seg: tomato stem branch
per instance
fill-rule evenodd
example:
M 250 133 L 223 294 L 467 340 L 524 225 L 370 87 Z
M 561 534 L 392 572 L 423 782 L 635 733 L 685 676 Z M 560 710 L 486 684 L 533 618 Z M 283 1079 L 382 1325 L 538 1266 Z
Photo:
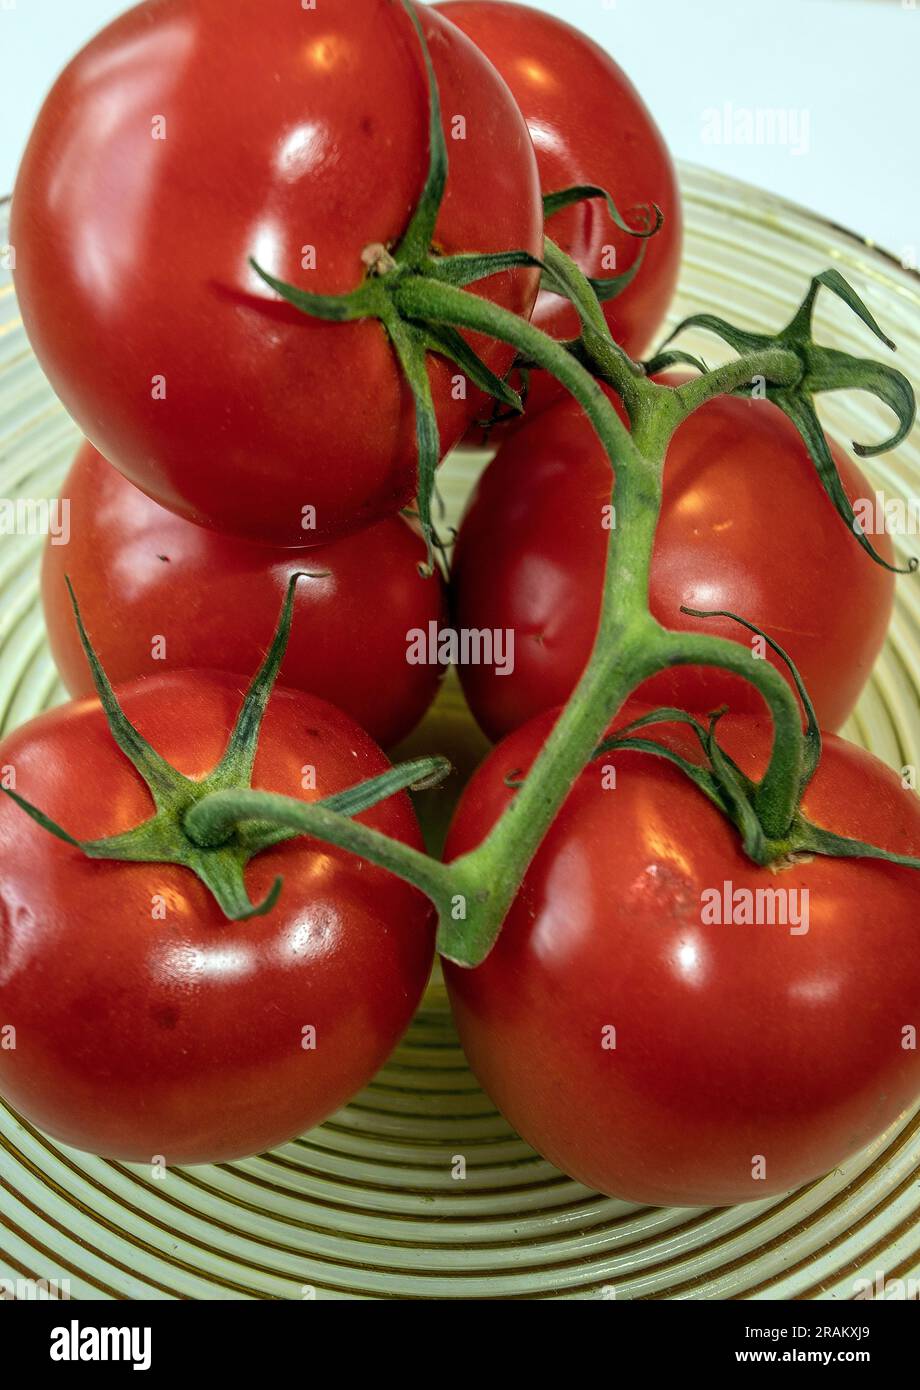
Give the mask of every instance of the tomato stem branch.
M 212 792 L 198 801 L 186 812 L 183 828 L 191 840 L 202 845 L 222 843 L 248 823 L 276 826 L 321 839 L 394 873 L 422 890 L 435 904 L 442 913 L 449 910 L 450 875 L 448 867 L 417 850 L 320 803 L 302 803 L 283 795 L 246 788 Z
M 743 386 L 752 386 L 758 378 L 777 386 L 794 386 L 802 375 L 801 361 L 796 353 L 784 348 L 770 347 L 744 355 L 674 388 L 673 393 L 681 410 L 681 419 L 685 419 L 703 405 L 721 395 L 730 394 Z

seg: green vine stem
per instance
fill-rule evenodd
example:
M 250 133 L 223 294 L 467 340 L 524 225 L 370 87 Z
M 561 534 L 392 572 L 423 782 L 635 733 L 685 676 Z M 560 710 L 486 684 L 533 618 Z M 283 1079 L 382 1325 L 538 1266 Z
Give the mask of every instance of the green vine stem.
M 776 389 L 798 390 L 806 371 L 798 342 L 757 338 L 733 361 L 676 388 L 655 382 L 613 342 L 594 290 L 573 262 L 548 240 L 546 254 L 547 276 L 576 304 L 584 334 L 577 347 L 556 342 L 527 321 L 465 290 L 446 276 L 397 271 L 388 285 L 386 270 L 379 283 L 400 323 L 411 325 L 417 333 L 430 326 L 483 333 L 512 345 L 523 359 L 554 374 L 581 404 L 611 460 L 613 515 L 598 634 L 589 666 L 518 793 L 486 839 L 474 850 L 433 875 L 405 855 L 366 840 L 360 849 L 354 832 L 333 827 L 337 843 L 401 874 L 428 893 L 439 907 L 439 951 L 459 964 L 474 965 L 488 953 L 527 869 L 574 782 L 589 761 L 623 702 L 644 679 L 667 667 L 687 664 L 720 666 L 750 681 L 764 697 L 774 723 L 774 742 L 768 769 L 753 794 L 747 842 L 751 847 L 787 844 L 798 809 L 806 764 L 806 742 L 798 700 L 791 684 L 770 664 L 753 660 L 748 647 L 704 634 L 668 632 L 651 617 L 648 601 L 651 558 L 661 503 L 663 468 L 669 441 L 683 420 L 708 400 L 763 379 Z M 621 394 L 632 428 L 624 426 L 593 372 Z M 827 367 L 821 389 L 831 389 L 838 379 Z M 284 808 L 276 804 L 272 812 L 286 825 Z M 229 818 L 232 807 L 226 800 L 218 809 Z M 847 359 L 847 384 L 852 384 L 851 359 Z M 207 814 L 199 805 L 195 819 Z
M 759 688 L 772 714 L 775 728 L 773 753 L 755 805 L 771 838 L 789 827 L 796 806 L 805 749 L 799 707 L 790 685 L 772 666 L 752 661 L 748 648 L 706 635 L 669 633 L 651 618 L 648 604 L 651 557 L 661 504 L 663 469 L 668 442 L 685 415 L 674 390 L 649 381 L 614 344 L 609 359 L 617 364 L 618 384 L 629 394 L 635 425 L 631 434 L 580 363 L 541 331 L 501 309 L 449 287 L 408 279 L 399 286 L 396 303 L 407 316 L 444 321 L 501 337 L 538 364 L 557 375 L 582 404 L 617 472 L 613 499 L 616 525 L 611 529 L 599 628 L 592 660 L 523 787 L 487 840 L 457 867 L 478 881 L 474 926 L 443 924 L 440 948 L 450 959 L 474 940 L 480 950 L 499 926 L 521 879 L 567 793 L 625 699 L 645 679 L 667 666 L 682 664 L 720 665 L 741 675 Z M 733 366 L 752 375 L 775 370 L 793 375 L 792 355 L 761 353 Z M 554 278 L 568 277 L 586 297 L 593 294 L 581 273 L 558 249 L 553 253 Z M 601 313 L 597 336 L 610 333 Z

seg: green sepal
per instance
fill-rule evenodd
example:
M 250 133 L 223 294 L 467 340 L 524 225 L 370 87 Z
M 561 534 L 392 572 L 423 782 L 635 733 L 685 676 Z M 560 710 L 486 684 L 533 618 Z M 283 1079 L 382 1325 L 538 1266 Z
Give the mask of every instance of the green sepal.
M 113 738 L 145 782 L 159 810 L 167 810 L 191 783 L 168 764 L 134 728 L 124 714 L 109 680 L 88 637 L 69 575 L 64 577 L 81 643 L 89 665 L 94 685 Z
M 518 356 L 513 362 L 506 377 L 506 384 L 515 373 L 519 379 L 519 390 L 514 392 L 520 404 L 503 411 L 500 401 L 493 399 L 493 408 L 489 418 L 477 420 L 477 424 L 487 440 L 492 429 L 506 421 L 518 418 L 526 409 L 531 387 L 531 375 L 533 368 L 526 360 Z
M 0 790 L 43 829 L 61 841 L 75 848 L 83 848 L 81 843 L 39 809 L 15 791 L 0 785 Z
M 710 725 L 707 749 L 713 771 L 730 807 L 730 816 L 741 833 L 745 853 L 756 863 L 761 864 L 768 862 L 770 854 L 767 837 L 755 810 L 750 780 L 739 774 L 739 769 L 719 745 L 717 735 L 718 716 L 714 716 Z
M 751 332 L 738 328 L 718 316 L 708 313 L 697 313 L 683 318 L 662 343 L 659 352 L 663 352 L 672 342 L 688 329 L 695 328 L 710 333 L 729 344 L 739 355 L 760 350 L 774 345 L 777 339 L 770 335 Z
M 432 505 L 435 476 L 441 455 L 440 433 L 428 374 L 426 330 L 395 315 L 386 321 L 386 327 L 414 400 L 418 462 L 417 502 L 420 522 L 427 549 L 426 575 L 434 575 L 434 551 L 437 545 L 432 518 Z
M 851 859 L 864 858 L 913 869 L 920 869 L 920 857 L 903 855 L 874 846 L 865 842 L 841 836 L 817 826 L 800 815 L 795 822 L 792 853 Z
M 303 571 L 294 573 L 289 580 L 279 622 L 264 661 L 249 686 L 224 755 L 208 780 L 213 785 L 239 786 L 250 782 L 258 746 L 258 740 L 266 709 L 279 673 L 290 636 L 297 583 L 302 579 L 325 577 Z
M 458 288 L 463 288 L 509 270 L 524 267 L 543 268 L 543 262 L 525 251 L 510 251 L 508 252 L 475 254 L 471 253 L 458 254 L 450 257 L 431 257 L 425 267 L 430 277 Z
M 359 285 L 355 290 L 339 295 L 325 295 L 302 290 L 273 276 L 250 257 L 248 262 L 262 280 L 283 299 L 308 317 L 334 322 L 356 321 L 379 316 L 379 298 L 372 292 L 375 287 L 372 282 Z
M 346 816 L 356 816 L 394 795 L 404 791 L 421 792 L 438 788 L 453 769 L 447 757 L 428 756 L 392 766 L 385 772 L 354 787 L 321 799 L 317 804 Z
M 810 396 L 781 388 L 768 391 L 768 396 L 794 424 L 806 447 L 824 489 L 838 513 L 860 545 L 877 564 L 894 573 L 914 573 L 919 565 L 915 557 L 903 568 L 888 562 L 875 548 L 859 524 Z
M 672 763 L 694 782 L 697 787 L 724 815 L 728 813 L 727 805 L 714 775 L 706 769 L 695 764 L 666 746 L 652 740 L 633 737 L 623 735 L 606 741 L 595 753 L 595 757 L 608 756 L 615 751 L 632 751 L 652 754 Z
M 428 350 L 444 357 L 459 367 L 463 373 L 476 387 L 502 404 L 514 414 L 520 414 L 524 407 L 520 396 L 509 384 L 490 369 L 478 356 L 458 331 L 450 325 L 423 325 L 420 330 L 422 339 Z
M 625 271 L 605 277 L 589 277 L 589 283 L 601 304 L 613 301 L 621 295 L 638 276 L 643 266 L 648 242 L 642 241 L 633 264 Z
M 691 762 L 666 745 L 649 740 L 633 738 L 635 731 L 664 724 L 684 724 L 692 729 L 707 757 L 711 757 L 711 748 L 716 724 L 726 711 L 720 710 L 711 719 L 708 727 L 686 711 L 675 707 L 662 707 L 644 714 L 602 742 L 593 755 L 594 760 L 620 749 L 651 753 L 674 764 L 726 815 L 731 816 L 731 800 L 726 794 L 715 771 Z M 727 755 L 723 753 L 723 759 L 737 781 L 749 795 L 754 786 Z
M 874 457 L 897 448 L 908 436 L 913 425 L 916 407 L 914 391 L 910 382 L 900 371 L 869 359 L 858 359 L 836 350 L 823 347 L 813 353 L 805 349 L 807 365 L 806 378 L 813 393 L 852 389 L 868 391 L 889 408 L 898 421 L 898 428 L 878 444 L 870 445 L 852 441 L 853 450 L 859 457 Z
M 643 364 L 647 375 L 652 377 L 677 366 L 689 366 L 703 375 L 708 374 L 709 368 L 703 360 L 687 352 L 677 349 L 667 351 L 661 351 Z
M 443 128 L 439 88 L 426 39 L 413 0 L 402 0 L 403 7 L 411 20 L 421 51 L 427 82 L 429 109 L 429 166 L 423 191 L 409 225 L 395 253 L 397 261 L 414 268 L 418 267 L 429 257 L 438 218 L 445 194 L 449 168 L 447 146 Z
M 823 286 L 838 297 L 870 330 L 889 350 L 896 350 L 896 345 L 884 332 L 861 298 L 836 269 L 829 269 L 814 276 L 804 299 L 781 337 L 788 342 L 798 341 L 802 343 L 812 342 L 813 332 L 813 316 L 818 292 Z
M 914 573 L 920 563 L 915 557 L 903 568 L 891 564 L 878 553 L 858 523 L 814 406 L 814 395 L 852 388 L 870 393 L 893 411 L 898 427 L 885 441 L 871 445 L 853 443 L 854 451 L 861 457 L 875 456 L 897 447 L 911 430 L 916 416 L 916 400 L 912 385 L 903 374 L 889 366 L 852 356 L 816 343 L 812 337 L 815 304 L 819 290 L 824 287 L 845 303 L 882 343 L 894 351 L 895 346 L 858 295 L 838 271 L 832 269 L 814 276 L 805 298 L 785 328 L 775 335 L 747 332 L 712 314 L 696 314 L 685 318 L 669 336 L 649 369 L 659 369 L 669 343 L 688 328 L 697 328 L 719 337 L 741 355 L 775 347 L 794 352 L 801 362 L 801 375 L 794 385 L 776 386 L 766 382 L 764 395 L 786 414 L 801 436 L 824 489 L 843 522 L 874 561 L 894 573 Z M 734 394 L 748 397 L 750 388 L 740 386 Z

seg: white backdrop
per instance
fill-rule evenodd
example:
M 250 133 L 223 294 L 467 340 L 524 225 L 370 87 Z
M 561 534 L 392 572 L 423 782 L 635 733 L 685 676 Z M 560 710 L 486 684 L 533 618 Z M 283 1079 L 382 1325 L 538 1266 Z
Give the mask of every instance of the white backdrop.
M 673 152 L 776 191 L 874 239 L 900 256 L 920 258 L 920 160 L 918 154 L 917 86 L 920 69 L 920 0 L 533 0 L 533 5 L 563 17 L 587 31 L 616 57 L 639 87 L 660 122 Z M 124 0 L 0 0 L 0 193 L 9 192 L 28 130 L 45 92 L 67 59 L 99 28 L 128 6 Z M 775 133 L 786 123 L 786 142 L 737 143 L 726 139 L 759 113 Z

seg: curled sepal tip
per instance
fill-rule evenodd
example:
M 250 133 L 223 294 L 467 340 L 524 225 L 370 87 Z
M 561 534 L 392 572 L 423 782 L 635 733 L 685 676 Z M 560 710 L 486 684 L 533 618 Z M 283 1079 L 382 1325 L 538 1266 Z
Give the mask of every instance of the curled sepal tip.
M 232 871 L 225 876 L 211 873 L 208 885 L 224 915 L 231 921 L 245 921 L 264 916 L 271 912 L 278 902 L 283 888 L 283 879 L 279 876 L 275 878 L 269 891 L 262 901 L 256 904 L 251 901 L 245 887 L 242 868 L 236 872 Z
M 788 324 L 774 335 L 745 331 L 712 314 L 694 314 L 683 320 L 662 346 L 654 365 L 660 367 L 666 347 L 685 330 L 693 327 L 714 334 L 740 354 L 778 349 L 798 359 L 797 379 L 765 383 L 763 395 L 787 414 L 802 438 L 823 487 L 839 516 L 874 562 L 897 573 L 914 573 L 919 562 L 912 558 L 904 568 L 892 565 L 877 551 L 859 524 L 815 409 L 814 398 L 824 392 L 853 389 L 872 394 L 894 414 L 898 426 L 884 441 L 871 445 L 854 443 L 854 450 L 862 457 L 874 456 L 897 447 L 911 430 L 916 416 L 915 392 L 905 376 L 890 366 L 854 356 L 819 344 L 813 338 L 814 309 L 819 291 L 824 288 L 841 300 L 880 341 L 894 351 L 896 345 L 883 331 L 864 302 L 837 270 L 831 269 L 814 276 L 806 296 Z M 737 387 L 735 394 L 750 395 L 750 386 Z
M 643 225 L 638 228 L 627 223 L 609 192 L 598 185 L 582 184 L 545 194 L 543 198 L 544 218 L 548 221 L 558 213 L 583 201 L 600 199 L 605 202 L 609 215 L 618 229 L 633 237 L 645 240 L 656 235 L 664 223 L 664 213 L 654 202 L 630 210 L 640 214 Z

